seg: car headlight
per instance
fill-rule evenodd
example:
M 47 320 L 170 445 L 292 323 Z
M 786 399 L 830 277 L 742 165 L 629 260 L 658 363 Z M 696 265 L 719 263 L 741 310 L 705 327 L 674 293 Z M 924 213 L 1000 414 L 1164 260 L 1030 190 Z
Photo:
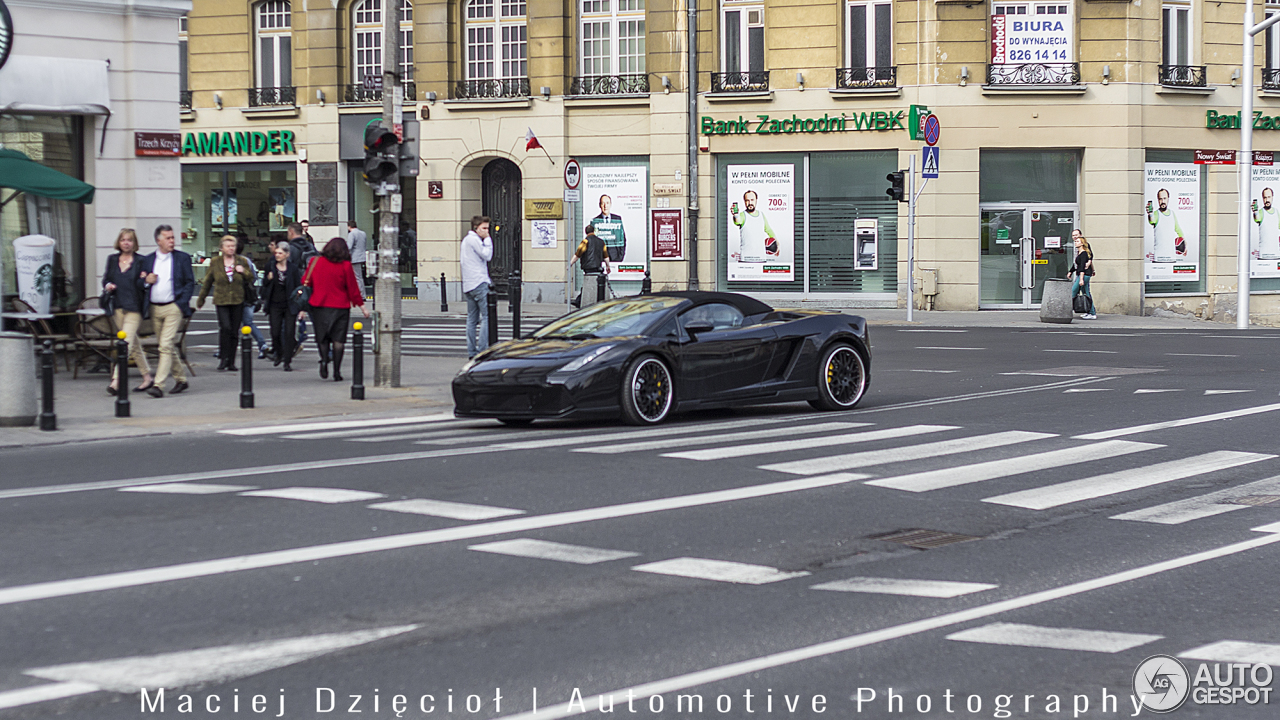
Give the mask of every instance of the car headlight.
M 567 363 L 555 371 L 557 373 L 571 373 L 579 370 L 616 346 L 613 344 L 605 344 L 595 348 L 583 355 Z

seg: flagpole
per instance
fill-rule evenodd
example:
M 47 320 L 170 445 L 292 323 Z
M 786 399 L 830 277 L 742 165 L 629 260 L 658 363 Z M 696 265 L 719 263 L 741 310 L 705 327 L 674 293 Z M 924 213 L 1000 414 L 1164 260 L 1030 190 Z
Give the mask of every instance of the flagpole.
M 552 159 L 545 147 L 541 146 L 540 142 L 539 144 L 539 148 L 544 150 L 544 152 L 553 166 L 554 165 L 556 164 L 554 160 L 555 159 Z

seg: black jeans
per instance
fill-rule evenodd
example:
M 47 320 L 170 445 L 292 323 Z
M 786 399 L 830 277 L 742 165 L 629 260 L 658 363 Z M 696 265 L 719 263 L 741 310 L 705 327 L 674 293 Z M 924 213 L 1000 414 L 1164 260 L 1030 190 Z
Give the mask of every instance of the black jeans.
M 296 325 L 297 314 L 291 313 L 287 302 L 271 304 L 268 308 L 268 313 L 272 346 L 278 355 L 287 365 L 290 361 L 294 350 L 296 335 L 294 329 Z
M 224 366 L 234 366 L 236 358 L 237 338 L 239 329 L 243 323 L 243 303 L 233 305 L 215 305 L 219 329 L 219 352 L 220 364 Z

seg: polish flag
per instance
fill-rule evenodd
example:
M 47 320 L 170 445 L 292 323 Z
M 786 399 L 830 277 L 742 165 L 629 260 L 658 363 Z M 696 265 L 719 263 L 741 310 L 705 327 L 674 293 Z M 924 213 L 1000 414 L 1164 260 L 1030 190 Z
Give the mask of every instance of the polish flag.
M 531 127 L 527 129 L 526 138 L 526 151 L 543 148 Z

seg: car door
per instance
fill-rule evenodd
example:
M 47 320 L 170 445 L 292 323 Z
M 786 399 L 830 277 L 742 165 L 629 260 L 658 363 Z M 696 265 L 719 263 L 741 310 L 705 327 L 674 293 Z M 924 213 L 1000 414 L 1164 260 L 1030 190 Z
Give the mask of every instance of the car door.
M 747 324 L 743 315 L 736 307 L 725 303 L 707 303 L 686 311 L 678 319 L 684 342 L 680 348 L 681 370 L 685 398 L 706 401 L 749 395 L 763 380 L 772 355 L 776 334 L 772 326 Z M 690 332 L 690 328 L 704 328 L 700 331 Z

